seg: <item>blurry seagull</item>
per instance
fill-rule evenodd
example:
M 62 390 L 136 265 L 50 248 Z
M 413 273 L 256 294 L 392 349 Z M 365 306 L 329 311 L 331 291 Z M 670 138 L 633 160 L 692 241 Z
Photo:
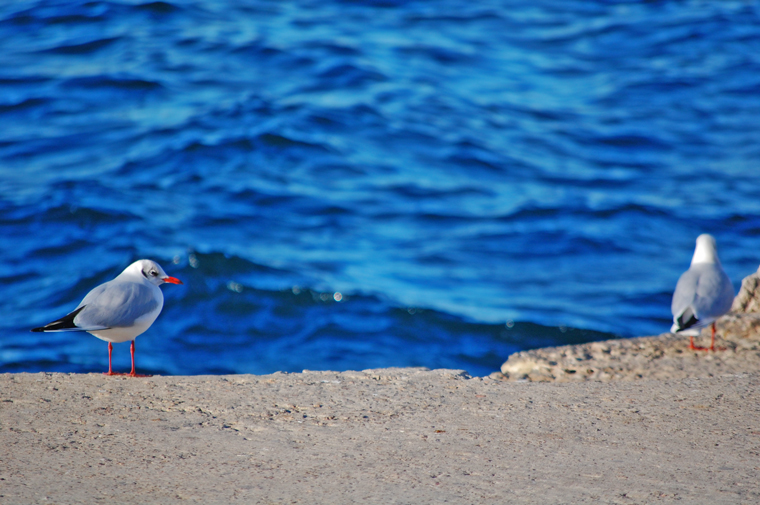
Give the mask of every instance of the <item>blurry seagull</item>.
M 695 251 L 689 269 L 680 276 L 673 296 L 671 308 L 674 322 L 670 331 L 690 336 L 689 348 L 693 350 L 715 350 L 715 320 L 728 312 L 731 308 L 735 293 L 732 283 L 724 271 L 718 258 L 715 238 L 708 234 L 702 234 L 697 238 Z M 712 334 L 710 348 L 694 346 L 693 337 L 699 335 L 700 328 L 712 325 Z
M 158 286 L 164 283 L 183 284 L 180 280 L 167 275 L 161 267 L 153 261 L 143 259 L 133 263 L 114 279 L 98 286 L 89 292 L 75 310 L 62 318 L 41 327 L 32 329 L 32 332 L 86 331 L 100 339 L 108 342 L 109 360 L 109 369 L 106 375 L 127 375 L 133 377 L 145 376 L 136 374 L 134 357 L 135 347 L 134 339 L 149 328 L 161 312 L 163 305 L 163 295 Z M 131 350 L 132 368 L 129 374 L 113 373 L 111 365 L 112 343 L 120 343 L 131 339 Z

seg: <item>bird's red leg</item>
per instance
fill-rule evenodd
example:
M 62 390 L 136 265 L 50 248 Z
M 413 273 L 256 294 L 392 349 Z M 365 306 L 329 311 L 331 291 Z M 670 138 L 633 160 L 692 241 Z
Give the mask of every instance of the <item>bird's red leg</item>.
M 702 351 L 708 351 L 711 349 L 706 347 L 700 346 L 695 346 L 693 342 L 693 338 L 694 337 L 690 336 L 690 340 L 689 349 L 693 350 Z
M 716 331 L 715 324 L 713 321 L 711 328 L 711 343 L 710 347 L 695 346 L 693 342 L 693 337 L 690 337 L 689 349 L 693 350 L 710 351 L 716 352 L 715 341 L 715 337 Z M 719 347 L 718 346 L 717 350 L 723 351 L 727 348 Z
M 132 339 L 130 347 L 132 366 L 131 372 L 127 376 L 134 377 L 151 377 L 151 375 L 149 375 L 137 374 L 135 370 L 135 341 L 133 340 Z
M 712 352 L 719 351 L 725 351 L 727 347 L 715 347 L 714 344 L 716 332 L 715 323 L 713 323 L 712 326 L 712 337 L 710 350 L 714 351 Z
M 715 350 L 715 345 L 714 347 L 716 328 L 715 329 L 715 324 L 713 321 L 712 325 L 711 334 L 711 345 L 709 349 L 714 352 Z
M 106 375 L 118 375 L 112 372 L 112 344 L 110 341 L 108 344 L 109 364 L 109 369 L 107 373 L 103 373 Z
M 130 374 L 130 376 L 135 376 L 135 342 L 136 341 L 132 340 L 130 346 L 131 362 L 132 366 Z
M 693 336 L 690 336 L 690 340 L 689 347 L 690 350 L 706 351 L 710 350 L 708 348 L 700 346 L 695 346 L 693 340 Z

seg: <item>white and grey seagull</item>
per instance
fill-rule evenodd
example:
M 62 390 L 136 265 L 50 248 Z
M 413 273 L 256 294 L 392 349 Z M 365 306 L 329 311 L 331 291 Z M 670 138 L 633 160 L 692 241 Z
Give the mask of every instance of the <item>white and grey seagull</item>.
M 89 292 L 75 310 L 63 317 L 44 326 L 32 329 L 31 332 L 55 332 L 78 331 L 88 332 L 100 339 L 108 342 L 109 368 L 107 375 L 126 375 L 134 377 L 142 377 L 135 372 L 135 338 L 147 330 L 157 318 L 163 307 L 163 295 L 159 286 L 164 283 L 183 284 L 180 280 L 167 275 L 155 261 L 144 259 L 133 263 L 114 279 L 98 286 Z M 132 368 L 129 374 L 113 373 L 111 363 L 112 343 L 125 342 L 131 340 L 130 348 L 132 363 Z
M 715 320 L 730 311 L 735 293 L 733 285 L 723 269 L 718 257 L 716 242 L 713 236 L 704 233 L 697 238 L 695 251 L 689 268 L 679 279 L 672 300 L 671 309 L 673 316 L 671 332 L 690 336 L 690 350 L 715 350 Z M 712 333 L 711 344 L 709 348 L 694 345 L 693 337 L 699 335 L 700 329 L 712 324 Z

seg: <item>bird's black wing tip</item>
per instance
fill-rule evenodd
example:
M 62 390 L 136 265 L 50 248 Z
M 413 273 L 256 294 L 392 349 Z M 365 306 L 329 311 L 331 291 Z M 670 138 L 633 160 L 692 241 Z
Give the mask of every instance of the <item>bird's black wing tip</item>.
M 59 330 L 77 329 L 77 327 L 74 322 L 74 317 L 86 307 L 82 306 L 63 317 L 42 327 L 34 328 L 29 331 L 34 332 L 41 332 Z
M 676 322 L 678 325 L 678 331 L 682 331 L 690 328 L 698 324 L 699 320 L 694 313 L 690 306 L 677 318 Z

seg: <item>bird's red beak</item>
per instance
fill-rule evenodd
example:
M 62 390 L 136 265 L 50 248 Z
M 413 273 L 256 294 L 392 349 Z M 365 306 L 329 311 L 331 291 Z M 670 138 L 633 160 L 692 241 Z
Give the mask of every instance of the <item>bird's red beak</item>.
M 180 280 L 174 277 L 169 276 L 162 278 L 162 280 L 167 283 L 178 284 L 184 284 Z

